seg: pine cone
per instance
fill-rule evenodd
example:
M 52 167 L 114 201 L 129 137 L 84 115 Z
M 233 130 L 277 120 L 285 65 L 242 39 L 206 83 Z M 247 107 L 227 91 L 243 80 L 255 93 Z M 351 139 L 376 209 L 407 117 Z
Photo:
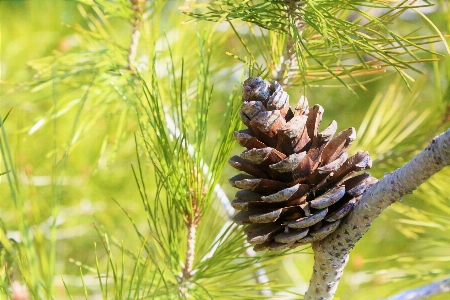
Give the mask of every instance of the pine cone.
M 334 120 L 326 129 L 319 133 L 318 128 L 322 118 L 323 109 L 319 104 L 309 109 L 307 99 L 303 96 L 294 110 L 290 108 L 288 95 L 276 81 L 272 85 L 260 78 L 249 78 L 244 83 L 242 99 L 241 118 L 248 129 L 235 132 L 235 137 L 239 144 L 248 149 L 237 156 L 232 157 L 229 162 L 233 167 L 248 174 L 240 174 L 230 179 L 230 183 L 241 190 L 236 193 L 236 198 L 231 205 L 239 211 L 234 217 L 235 222 L 246 226 L 244 230 L 248 237 L 248 243 L 255 244 L 254 250 L 280 250 L 306 244 L 323 239 L 338 227 L 343 217 L 350 212 L 363 192 L 377 180 L 366 173 L 353 176 L 354 173 L 371 167 L 371 159 L 367 152 L 360 151 L 350 158 L 345 150 L 356 138 L 355 128 L 346 129 L 333 137 L 337 129 L 337 124 Z

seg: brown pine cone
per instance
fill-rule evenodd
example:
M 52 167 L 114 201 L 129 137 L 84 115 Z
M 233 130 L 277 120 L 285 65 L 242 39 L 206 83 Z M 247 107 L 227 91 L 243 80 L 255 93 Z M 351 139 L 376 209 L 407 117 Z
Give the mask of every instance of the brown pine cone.
M 342 218 L 349 213 L 364 191 L 377 180 L 366 173 L 353 176 L 354 173 L 371 167 L 371 159 L 367 152 L 360 151 L 350 158 L 345 150 L 356 138 L 355 128 L 346 129 L 333 137 L 337 129 L 337 124 L 334 120 L 326 129 L 319 133 L 318 128 L 322 118 L 323 109 L 319 104 L 309 109 L 307 99 L 303 96 L 295 108 L 291 109 L 288 95 L 276 81 L 272 85 L 260 78 L 249 78 L 244 83 L 242 98 L 241 118 L 248 129 L 235 132 L 235 137 L 239 144 L 248 149 L 237 156 L 230 158 L 229 163 L 235 168 L 248 174 L 240 174 L 230 179 L 230 183 L 241 190 L 236 193 L 236 198 L 231 205 L 239 211 L 234 217 L 235 222 L 246 226 L 244 230 L 248 237 L 248 243 L 255 244 L 254 250 L 280 250 L 295 247 L 323 239 L 338 227 Z

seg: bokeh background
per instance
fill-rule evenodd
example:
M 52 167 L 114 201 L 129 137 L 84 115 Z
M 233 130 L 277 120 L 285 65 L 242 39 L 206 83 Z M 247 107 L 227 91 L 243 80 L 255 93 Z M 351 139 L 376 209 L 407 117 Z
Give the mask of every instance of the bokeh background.
M 105 91 L 93 87 L 88 100 L 84 99 L 95 69 L 90 62 L 102 62 L 102 51 L 114 47 L 128 49 L 132 25 L 119 17 L 110 18 L 111 44 L 102 44 L 86 37 L 99 18 L 94 8 L 76 1 L 0 1 L 0 116 L 4 116 L 13 108 L 4 126 L 18 178 L 20 194 L 25 214 L 42 245 L 52 234 L 56 235 L 54 275 L 55 299 L 68 299 L 62 280 L 71 288 L 73 299 L 85 299 L 80 276 L 80 265 L 95 267 L 95 244 L 102 243 L 95 227 L 106 231 L 115 239 L 129 245 L 139 244 L 138 238 L 131 234 L 131 224 L 115 200 L 132 215 L 136 223 L 145 222 L 145 216 L 131 168 L 136 162 L 134 133 L 139 130 L 139 123 L 126 101 L 113 92 L 114 86 Z M 375 132 L 364 137 L 352 149 L 370 150 L 374 161 L 373 175 L 378 178 L 402 165 L 425 146 L 434 136 L 448 128 L 450 117 L 449 63 L 443 42 L 431 46 L 440 56 L 417 53 L 429 60 L 415 66 L 421 73 L 407 71 L 411 77 L 410 88 L 391 70 L 365 85 L 366 90 L 356 87 L 351 91 L 336 81 L 316 82 L 305 90 L 311 104 L 320 103 L 325 109 L 323 125 L 336 119 L 340 130 L 353 126 L 358 130 L 365 119 Z M 379 299 L 436 280 L 450 276 L 450 197 L 450 171 L 443 170 L 412 194 L 395 204 L 379 217 L 370 230 L 354 249 L 337 294 L 342 299 Z M 149 62 L 148 47 L 160 47 L 167 40 L 176 55 L 185 57 L 185 69 L 196 64 L 190 57 L 195 54 L 196 24 L 181 22 L 189 19 L 180 8 L 192 2 L 168 1 L 144 30 L 136 61 L 144 71 Z M 225 53 L 245 55 L 244 49 L 229 27 L 220 24 L 215 33 L 216 39 L 213 46 L 211 79 L 215 87 L 209 115 L 211 143 L 215 140 L 230 91 L 245 77 L 245 65 Z M 306 291 L 313 262 L 312 250 L 307 249 L 273 261 L 269 275 L 276 283 L 287 285 L 287 290 L 302 293 Z M 20 222 L 6 176 L 0 176 L 0 219 L 8 237 L 20 242 Z M 391 27 L 398 32 L 409 32 L 411 28 L 419 28 L 424 35 L 436 33 L 425 19 L 412 11 L 400 18 Z M 450 25 L 450 12 L 446 1 L 437 1 L 436 6 L 423 11 L 441 32 L 448 35 Z M 90 299 L 101 299 L 96 274 L 87 272 L 85 282 Z M 225 167 L 222 186 L 231 200 L 235 191 L 226 182 L 235 172 L 231 167 Z M 303 92 L 299 87 L 289 87 L 290 99 L 298 99 Z M 215 222 L 226 222 L 227 215 L 218 209 L 210 212 L 217 215 Z M 279 293 L 278 297 L 295 299 L 295 296 Z M 448 295 L 435 296 L 431 299 L 448 299 Z M 1 160 L 0 172 L 6 171 Z M 152 175 L 149 170 L 147 175 L 151 183 Z M 55 221 L 57 230 L 50 229 Z M 233 152 L 242 151 L 236 146 Z M 85 53 L 78 56 L 69 53 Z

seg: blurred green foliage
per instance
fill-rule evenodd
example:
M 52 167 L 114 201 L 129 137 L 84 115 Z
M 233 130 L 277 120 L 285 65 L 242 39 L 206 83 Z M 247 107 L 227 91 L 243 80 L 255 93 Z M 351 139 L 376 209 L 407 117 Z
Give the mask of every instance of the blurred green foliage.
M 163 272 L 174 272 L 183 260 L 184 240 L 158 248 L 155 225 L 150 225 L 145 204 L 181 193 L 162 188 L 165 172 L 177 178 L 173 173 L 190 154 L 185 151 L 171 167 L 164 166 L 171 158 L 163 151 L 183 152 L 183 145 L 168 141 L 172 148 L 148 149 L 156 143 L 145 143 L 162 135 L 145 136 L 153 126 L 148 123 L 156 108 L 146 104 L 153 94 L 145 93 L 145 85 L 160 92 L 156 100 L 163 99 L 178 127 L 186 133 L 184 142 L 203 141 L 198 149 L 208 163 L 215 160 L 214 151 L 226 132 L 236 126 L 226 109 L 236 110 L 232 95 L 250 72 L 267 72 L 273 54 L 281 51 L 284 40 L 245 22 L 220 23 L 196 22 L 182 12 L 190 9 L 191 1 L 151 1 L 145 8 L 136 62 L 139 76 L 129 69 L 127 59 L 133 26 L 133 10 L 129 1 L 0 1 L 0 116 L 4 116 L 14 107 L 2 128 L 1 142 L 5 155 L 0 162 L 0 173 L 13 170 L 0 176 L 1 263 L 2 292 L 9 293 L 12 282 L 17 281 L 27 286 L 32 298 L 76 299 L 110 297 L 132 298 L 130 278 L 142 280 L 137 286 L 155 286 L 154 295 L 169 298 L 170 285 L 176 286 L 178 282 L 164 282 Z M 404 164 L 436 135 L 450 126 L 450 66 L 443 42 L 424 46 L 428 51 L 415 54 L 424 62 L 414 65 L 420 72 L 402 71 L 409 80 L 410 88 L 390 69 L 375 81 L 369 76 L 363 77 L 364 89 L 358 84 L 349 89 L 331 77 L 314 73 L 307 85 L 287 88 L 293 104 L 304 93 L 312 104 L 319 103 L 325 108 L 324 124 L 336 119 L 340 130 L 354 125 L 359 136 L 352 149 L 369 150 L 374 161 L 372 174 L 378 178 Z M 337 294 L 342 299 L 377 299 L 448 276 L 450 272 L 449 239 L 449 190 L 450 172 L 447 167 L 412 194 L 385 211 L 354 249 Z M 200 270 L 192 298 L 207 299 L 207 290 L 214 299 L 256 299 L 261 286 L 255 288 L 252 273 L 261 261 L 273 282 L 268 285 L 279 298 L 295 299 L 306 290 L 314 259 L 309 249 L 279 257 L 271 253 L 254 258 L 244 256 L 243 235 L 231 227 L 231 234 L 222 236 L 223 242 L 209 265 L 199 259 L 209 251 L 228 217 L 210 190 L 205 211 L 198 229 L 196 264 Z M 402 36 L 413 32 L 436 42 L 436 32 L 427 20 L 412 11 L 402 17 L 395 16 L 390 28 Z M 450 14 L 448 2 L 441 0 L 426 15 L 442 33 L 449 34 Z M 227 166 L 222 172 L 217 172 L 209 184 L 221 183 L 230 199 L 235 192 L 225 182 L 236 172 Z M 170 223 L 162 231 L 183 227 L 183 219 L 178 224 Z M 218 157 L 213 170 L 220 170 L 226 158 Z M 167 161 L 162 161 L 152 150 L 167 155 Z M 110 286 L 98 278 L 106 275 L 111 279 Z M 148 191 L 148 198 L 142 198 L 142 183 Z M 196 161 L 188 163 L 201 169 L 200 156 Z M 161 203 L 160 219 L 168 207 Z M 199 91 L 205 92 L 205 100 L 197 98 Z M 193 208 L 176 206 L 182 213 Z M 237 153 L 241 148 L 219 150 Z M 167 297 L 155 293 L 165 288 Z M 202 124 L 197 137 L 195 124 Z M 182 235 L 177 231 L 172 238 L 178 239 Z M 208 45 L 202 50 L 200 40 Z M 208 67 L 201 67 L 208 57 Z M 446 56 L 446 60 L 430 52 Z M 447 299 L 442 295 L 432 299 Z

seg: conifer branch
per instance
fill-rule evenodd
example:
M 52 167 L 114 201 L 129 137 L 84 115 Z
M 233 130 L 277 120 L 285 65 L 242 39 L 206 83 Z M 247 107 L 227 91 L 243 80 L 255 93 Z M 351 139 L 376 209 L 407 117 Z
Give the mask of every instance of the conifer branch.
M 433 175 L 450 164 L 450 129 L 437 137 L 421 152 L 405 165 L 392 173 L 385 176 L 364 193 L 362 197 L 353 210 L 337 230 L 321 241 L 312 244 L 315 256 L 315 263 L 309 288 L 304 299 L 332 299 L 339 283 L 344 268 L 348 260 L 350 250 L 354 247 L 355 243 L 362 237 L 379 214 L 390 205 L 415 189 Z
M 418 288 L 409 290 L 390 297 L 385 300 L 414 300 L 425 299 L 433 295 L 450 292 L 450 278 L 448 278 L 443 280 L 425 285 Z
M 196 233 L 196 225 L 194 226 L 188 226 L 187 250 L 186 255 L 186 261 L 182 273 L 183 278 L 187 278 L 185 272 L 189 271 L 189 274 L 192 270 L 192 266 L 194 258 Z M 235 213 L 235 209 L 230 205 L 232 204 L 219 183 L 214 186 L 214 192 L 216 196 L 220 201 L 227 214 L 228 218 L 231 220 Z M 264 268 L 258 263 L 256 264 L 257 270 L 254 275 L 257 283 L 261 285 L 269 283 L 269 279 Z M 180 131 L 176 126 L 170 115 L 166 113 L 165 115 L 167 127 L 169 131 L 173 136 L 178 137 L 180 136 Z M 201 164 L 203 175 L 207 177 L 211 176 L 208 165 L 205 163 Z M 269 286 L 260 291 L 260 294 L 264 296 L 271 296 L 272 292 Z M 256 252 L 251 248 L 246 248 L 245 254 L 250 257 L 256 257 Z M 190 156 L 193 158 L 194 154 L 190 145 L 188 145 L 188 151 Z M 179 290 L 183 295 L 186 291 L 182 285 Z M 188 258 L 191 263 L 190 271 L 188 267 Z M 211 256 L 213 254 L 209 253 L 204 256 L 207 257 Z M 194 249 L 194 251 L 191 255 L 189 249 Z M 228 226 L 228 222 L 223 225 Z
M 255 2 L 246 0 L 238 4 L 223 0 L 216 0 L 207 5 L 199 4 L 194 8 L 203 8 L 203 11 L 189 11 L 184 13 L 192 17 L 192 21 L 199 20 L 218 22 L 226 15 L 228 21 L 238 20 L 251 23 L 275 33 L 295 36 L 296 55 L 302 60 L 287 72 L 283 72 L 279 67 L 287 69 L 290 65 L 285 61 L 271 74 L 273 79 L 284 85 L 282 77 L 272 75 L 288 73 L 291 81 L 301 79 L 301 84 L 305 85 L 317 81 L 335 79 L 348 88 L 355 85 L 364 88 L 365 81 L 360 81 L 359 77 L 371 74 L 379 76 L 391 66 L 408 85 L 409 77 L 403 70 L 421 71 L 415 64 L 427 61 L 414 53 L 420 51 L 439 56 L 441 55 L 422 46 L 443 41 L 441 33 L 427 36 L 416 35 L 417 30 L 412 30 L 410 34 L 402 35 L 391 30 L 392 24 L 401 14 L 407 11 L 432 6 L 432 3 L 418 4 L 416 0 L 400 1 L 350 1 L 341 0 L 327 1 L 275 0 Z M 299 19 L 306 25 L 306 30 L 300 30 L 301 35 L 297 35 L 294 27 Z M 265 50 L 269 53 L 274 50 L 269 48 Z M 289 17 L 285 16 L 289 10 Z M 251 60 L 257 65 L 256 60 Z

